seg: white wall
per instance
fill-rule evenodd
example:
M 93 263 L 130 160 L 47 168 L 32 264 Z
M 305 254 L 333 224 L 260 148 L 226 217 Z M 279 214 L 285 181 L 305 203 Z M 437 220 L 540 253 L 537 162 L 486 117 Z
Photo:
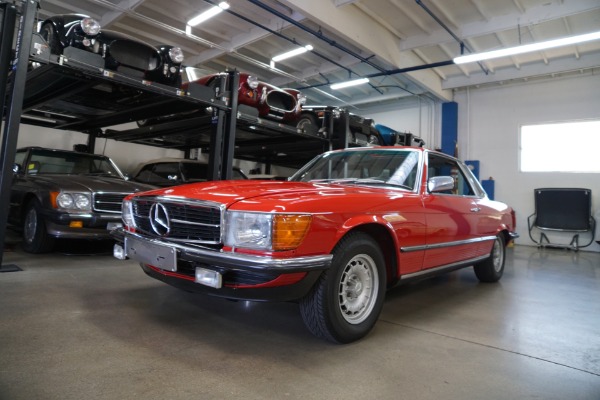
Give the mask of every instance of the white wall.
M 400 106 L 384 107 L 376 105 L 372 105 L 368 107 L 361 107 L 359 110 L 349 109 L 349 111 L 369 118 L 373 118 L 376 123 L 385 125 L 400 132 L 409 132 L 420 137 L 425 141 L 428 148 L 435 148 L 440 146 L 439 123 L 439 119 L 437 116 L 441 109 L 441 105 L 426 97 L 415 98 L 411 97 L 400 103 Z
M 519 171 L 519 134 L 521 125 L 592 119 L 600 119 L 600 75 L 584 74 L 573 77 L 507 85 L 464 91 L 456 94 L 455 99 L 459 104 L 459 151 L 462 159 L 481 160 L 481 179 L 492 177 L 495 181 L 495 198 L 509 204 L 517 211 L 517 227 L 521 236 L 516 242 L 520 244 L 534 244 L 528 236 L 527 217 L 534 212 L 533 192 L 534 188 L 557 187 L 591 188 L 592 192 L 592 212 L 596 220 L 600 223 L 600 174 L 550 173 L 525 173 Z M 586 250 L 600 251 L 600 246 L 595 243 Z M 569 140 L 569 132 L 565 132 L 565 140 Z M 596 237 L 600 240 L 598 232 L 597 228 Z M 586 238 L 582 237 L 580 243 Z

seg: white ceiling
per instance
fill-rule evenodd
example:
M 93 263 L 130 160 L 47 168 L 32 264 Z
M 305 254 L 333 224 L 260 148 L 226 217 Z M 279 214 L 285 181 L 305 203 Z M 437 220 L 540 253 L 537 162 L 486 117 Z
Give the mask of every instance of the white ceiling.
M 208 73 L 234 68 L 255 74 L 265 81 L 284 87 L 302 88 L 309 98 L 309 104 L 352 105 L 358 108 L 380 103 L 399 102 L 415 96 L 425 96 L 439 100 L 451 100 L 453 90 L 475 85 L 493 85 L 539 78 L 560 78 L 574 74 L 589 73 L 600 67 L 600 41 L 465 65 L 447 65 L 408 72 L 402 70 L 448 62 L 461 53 L 461 41 L 464 45 L 464 53 L 485 51 L 591 32 L 600 30 L 600 0 L 230 0 L 231 9 L 192 29 L 192 36 L 186 35 L 186 20 L 217 3 L 210 0 L 41 0 L 40 18 L 63 13 L 83 13 L 98 19 L 103 27 L 123 32 L 155 44 L 177 44 L 184 50 L 187 64 Z M 301 45 L 312 44 L 313 52 L 277 63 L 277 71 L 268 68 L 271 57 L 294 48 L 294 41 Z M 327 84 L 360 77 L 371 76 L 371 84 L 332 92 Z

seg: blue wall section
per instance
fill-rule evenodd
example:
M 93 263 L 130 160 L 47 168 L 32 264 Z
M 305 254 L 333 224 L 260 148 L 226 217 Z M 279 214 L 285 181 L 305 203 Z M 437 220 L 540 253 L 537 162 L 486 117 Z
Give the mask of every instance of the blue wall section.
M 455 156 L 456 154 L 458 135 L 458 103 L 453 102 L 442 103 L 442 119 L 441 123 L 442 151 L 444 153 Z
M 483 189 L 485 190 L 488 196 L 491 200 L 494 200 L 495 195 L 494 190 L 495 192 L 495 183 L 493 179 L 489 179 L 487 180 L 483 180 L 481 181 Z
M 478 180 L 480 180 L 480 164 L 479 160 L 466 160 L 465 163 L 473 173 Z

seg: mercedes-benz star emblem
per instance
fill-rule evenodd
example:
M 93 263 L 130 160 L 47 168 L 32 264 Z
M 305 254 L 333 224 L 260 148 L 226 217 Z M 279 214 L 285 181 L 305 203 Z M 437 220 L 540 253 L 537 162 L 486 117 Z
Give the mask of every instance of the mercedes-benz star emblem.
M 168 213 L 166 208 L 163 204 L 159 203 L 154 203 L 150 209 L 149 216 L 151 226 L 155 233 L 160 236 L 164 236 L 170 233 L 170 222 Z

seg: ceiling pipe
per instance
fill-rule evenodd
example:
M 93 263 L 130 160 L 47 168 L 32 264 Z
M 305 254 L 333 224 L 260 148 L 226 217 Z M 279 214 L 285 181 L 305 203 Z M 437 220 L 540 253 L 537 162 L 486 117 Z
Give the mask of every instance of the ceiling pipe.
M 293 19 L 273 8 L 265 4 L 258 0 L 246 0 L 251 3 L 273 14 L 278 17 L 324 41 L 334 47 L 356 58 L 362 62 L 370 66 L 379 71 L 379 73 L 361 76 L 360 74 L 356 76 L 369 78 L 376 77 L 387 76 L 421 70 L 434 68 L 449 65 L 455 65 L 452 60 L 418 66 L 392 70 L 388 70 L 370 61 L 370 60 L 351 50 L 333 40 L 326 37 L 320 31 L 316 31 Z M 314 88 L 328 85 L 332 82 L 308 86 L 305 88 Z M 439 19 L 431 13 L 432 17 L 438 21 L 438 23 L 443 24 Z M 425 7 L 419 0 L 415 0 L 423 7 Z M 487 70 L 481 65 L 480 65 L 486 74 Z M 460 41 L 457 36 L 451 33 L 456 39 Z M 429 10 L 425 8 L 427 12 Z
M 230 9 L 224 10 L 224 11 L 244 21 L 262 29 L 278 37 L 288 41 L 293 44 L 299 46 L 305 46 L 294 38 L 290 38 L 280 33 L 238 13 L 229 8 Z M 349 74 L 353 74 L 357 76 L 361 76 L 355 72 L 351 69 L 345 66 L 317 51 L 313 49 L 311 53 L 336 66 L 347 71 Z M 216 5 L 217 3 L 211 0 L 203 0 L 212 5 Z M 372 88 L 377 91 L 381 94 L 384 94 L 372 84 L 371 85 Z
M 373 78 L 398 74 L 416 71 L 426 69 L 436 68 L 449 65 L 454 65 L 454 60 L 448 60 L 440 62 L 421 65 L 417 66 L 398 69 L 390 70 L 386 70 L 382 72 L 369 74 L 362 77 L 369 78 Z M 322 83 L 324 84 L 319 84 L 308 86 L 298 88 L 298 90 L 323 86 L 331 84 L 329 83 Z
M 333 40 L 323 36 L 322 32 L 316 31 L 293 19 L 273 8 L 265 4 L 258 0 L 246 0 L 263 9 L 288 22 L 324 41 L 330 45 L 358 59 L 362 62 L 384 73 L 385 69 L 378 65 L 370 61 L 370 60 L 351 50 Z
M 473 53 L 473 50 L 461 39 L 436 15 L 434 14 L 432 10 L 427 7 L 421 0 L 415 0 L 418 5 L 428 14 L 448 33 L 460 44 L 461 50 L 461 56 L 464 52 L 466 48 L 469 53 Z M 483 72 L 487 75 L 489 74 L 489 70 L 480 62 L 478 63 Z

